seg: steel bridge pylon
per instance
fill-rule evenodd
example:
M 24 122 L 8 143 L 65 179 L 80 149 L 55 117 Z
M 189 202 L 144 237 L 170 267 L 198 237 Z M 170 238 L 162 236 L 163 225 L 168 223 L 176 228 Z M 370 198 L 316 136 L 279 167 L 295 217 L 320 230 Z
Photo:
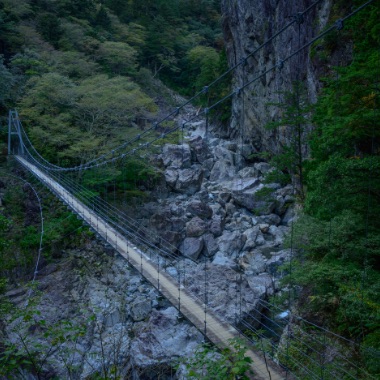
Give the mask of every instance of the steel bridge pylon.
M 19 117 L 17 110 L 10 110 L 9 112 L 8 123 L 8 155 L 15 154 L 17 154 L 23 156 L 25 155 L 24 145 L 23 142 L 21 125 Z M 12 137 L 13 135 L 18 136 L 18 144 L 16 145 L 17 144 L 12 145 Z

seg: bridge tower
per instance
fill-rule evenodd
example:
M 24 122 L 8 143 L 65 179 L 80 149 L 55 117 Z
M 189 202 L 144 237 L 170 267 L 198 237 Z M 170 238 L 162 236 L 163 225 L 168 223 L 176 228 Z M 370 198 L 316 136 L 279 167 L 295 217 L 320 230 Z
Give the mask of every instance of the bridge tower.
M 8 155 L 14 154 L 16 153 L 23 156 L 24 154 L 24 147 L 22 135 L 22 129 L 19 117 L 17 110 L 9 110 L 8 127 Z M 16 139 L 17 143 L 12 138 L 12 134 L 18 136 L 18 140 Z M 13 153 L 12 150 L 12 140 L 13 140 L 13 149 Z

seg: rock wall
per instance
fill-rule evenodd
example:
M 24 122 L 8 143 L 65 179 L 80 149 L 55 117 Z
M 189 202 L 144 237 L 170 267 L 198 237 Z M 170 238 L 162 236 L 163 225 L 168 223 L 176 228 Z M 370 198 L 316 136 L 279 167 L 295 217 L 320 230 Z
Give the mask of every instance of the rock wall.
M 279 109 L 267 104 L 281 102 L 282 93 L 291 90 L 293 81 L 302 80 L 306 85 L 309 100 L 314 103 L 320 86 L 318 79 L 320 74 L 318 62 L 310 58 L 310 49 L 306 49 L 285 63 L 282 69 L 278 68 L 269 72 L 263 77 L 255 81 L 233 99 L 232 118 L 228 133 L 230 137 L 237 137 L 242 133 L 244 139 L 247 143 L 252 144 L 254 153 L 266 151 L 273 153 L 278 153 L 289 138 L 291 131 L 287 128 L 269 130 L 264 127 L 267 123 L 279 119 Z M 236 65 L 295 18 L 298 13 L 308 8 L 315 1 L 309 0 L 291 0 L 287 1 L 269 0 L 222 0 L 223 26 L 228 59 L 230 66 Z M 329 18 L 332 4 L 332 0 L 324 0 L 314 7 L 306 14 L 301 23 L 296 22 L 284 32 L 247 60 L 245 65 L 240 65 L 234 73 L 233 84 L 234 88 L 238 88 L 251 81 L 260 74 L 274 66 L 306 43 L 322 29 L 324 28 Z

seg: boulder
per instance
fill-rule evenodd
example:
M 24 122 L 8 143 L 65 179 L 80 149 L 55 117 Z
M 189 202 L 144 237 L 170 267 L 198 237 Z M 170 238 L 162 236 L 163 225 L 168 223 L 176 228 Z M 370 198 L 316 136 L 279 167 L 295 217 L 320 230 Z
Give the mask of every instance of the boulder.
M 290 259 L 292 252 L 291 248 L 279 251 L 271 255 L 273 256 L 267 260 L 266 266 L 266 270 L 269 274 L 274 275 L 278 275 L 279 269 L 280 266 Z
M 263 197 L 256 194 L 260 187 L 242 191 L 237 191 L 232 193 L 232 197 L 237 204 L 245 208 L 250 211 L 260 215 L 264 215 L 271 214 L 275 208 L 276 204 L 274 199 L 263 199 Z
M 266 271 L 266 264 L 267 260 L 266 259 L 262 254 L 255 252 L 247 252 L 242 255 L 242 256 L 239 261 L 239 265 L 248 273 L 250 273 L 254 275 L 257 275 Z
M 268 163 L 263 162 L 259 162 L 254 164 L 254 167 L 257 171 L 258 175 L 264 175 L 268 173 L 272 168 Z
M 206 203 L 199 201 L 192 201 L 188 206 L 186 210 L 188 212 L 203 219 L 209 219 L 212 217 L 213 211 L 210 206 L 209 207 Z
M 263 275 L 253 276 L 248 278 L 248 282 L 249 286 L 255 294 L 257 298 L 261 298 L 262 299 L 266 298 L 266 296 L 271 295 L 273 295 L 274 291 L 274 285 L 271 277 L 267 274 L 261 274 Z
M 201 136 L 195 136 L 189 139 L 189 144 L 191 149 L 193 160 L 193 161 L 198 162 L 202 164 L 203 163 L 209 158 L 210 154 L 207 144 L 204 141 Z
M 280 224 L 281 220 L 281 219 L 278 215 L 274 214 L 270 214 L 268 215 L 264 215 L 256 218 L 258 222 L 258 223 L 262 224 L 261 223 L 278 226 Z
M 207 223 L 198 217 L 193 217 L 186 225 L 186 233 L 187 237 L 198 237 L 202 235 L 206 232 L 208 227 Z
M 130 315 L 135 322 L 141 321 L 147 318 L 150 313 L 151 313 L 152 309 L 151 300 L 149 299 L 138 299 L 138 300 L 134 302 L 131 306 L 130 311 Z
M 222 217 L 215 215 L 212 219 L 209 226 L 209 231 L 216 237 L 221 236 L 223 232 L 224 226 L 224 220 Z
M 250 251 L 255 248 L 257 244 L 256 242 L 258 235 L 260 231 L 258 226 L 255 226 L 255 227 L 247 229 L 244 233 L 247 239 L 243 248 L 243 251 Z
M 163 164 L 167 167 L 177 168 L 178 169 L 189 168 L 191 163 L 191 155 L 190 148 L 188 144 L 177 145 L 171 144 L 166 144 L 163 148 L 163 155 L 162 153 Z
M 235 164 L 235 154 L 230 150 L 222 146 L 216 146 L 213 152 L 214 156 L 217 161 L 222 161 L 222 160 L 230 163 L 230 165 L 234 166 Z
M 246 236 L 235 230 L 236 231 L 225 231 L 217 240 L 219 250 L 225 254 L 229 257 L 236 257 L 244 246 L 246 240 Z
M 160 233 L 160 237 L 162 238 L 162 242 L 160 245 L 168 250 L 174 254 L 179 245 L 182 237 L 180 233 L 175 231 L 164 231 Z
M 235 268 L 236 266 L 235 262 L 221 252 L 217 252 L 214 257 L 212 263 L 214 265 L 223 266 L 231 268 Z
M 200 166 L 192 166 L 191 168 L 180 170 L 178 172 L 178 178 L 175 184 L 174 190 L 178 192 L 183 193 L 188 195 L 192 195 L 200 190 L 203 177 L 203 172 Z
M 168 230 L 170 230 L 172 226 L 170 219 L 170 215 L 166 213 L 157 213 L 152 215 L 149 222 L 150 226 L 154 228 L 159 231 Z
M 180 353 L 186 357 L 190 356 L 196 348 L 203 340 L 202 334 L 194 327 L 188 323 L 178 322 L 178 312 L 174 307 L 170 307 L 164 310 L 153 310 L 149 319 L 146 324 L 142 325 L 134 331 L 136 336 L 131 345 L 131 355 L 134 365 L 144 368 L 158 364 L 162 366 L 165 358 L 169 363 L 171 358 L 176 358 Z
M 213 256 L 218 250 L 218 245 L 213 235 L 209 233 L 210 234 L 207 234 L 203 235 L 204 247 L 205 255 L 209 257 Z
M 228 180 L 234 178 L 236 174 L 236 168 L 230 161 L 224 160 L 218 160 L 214 165 L 210 173 L 210 181 L 217 181 Z
M 203 248 L 204 243 L 202 238 L 187 237 L 189 238 L 185 238 L 183 242 L 180 247 L 180 250 L 183 255 L 195 261 L 197 260 Z
M 244 178 L 257 178 L 259 175 L 259 171 L 254 167 L 246 167 L 242 169 L 237 173 L 239 177 Z
M 177 169 L 169 168 L 165 170 L 164 174 L 165 180 L 168 186 L 172 188 L 175 188 L 176 183 L 178 179 L 179 174 Z
M 243 191 L 258 187 L 261 183 L 257 178 L 237 178 L 232 181 L 225 186 L 227 188 L 232 192 L 236 192 Z

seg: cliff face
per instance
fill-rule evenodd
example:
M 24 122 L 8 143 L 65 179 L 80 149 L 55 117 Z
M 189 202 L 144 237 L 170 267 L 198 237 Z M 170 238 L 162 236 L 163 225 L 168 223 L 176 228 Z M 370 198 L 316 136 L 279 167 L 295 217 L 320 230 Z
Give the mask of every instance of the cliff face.
M 300 80 L 306 84 L 308 101 L 314 102 L 320 86 L 318 81 L 319 73 L 319 66 L 315 59 L 311 60 L 310 55 L 310 49 L 305 49 L 283 64 L 283 68 L 277 68 L 267 73 L 264 77 L 255 81 L 233 99 L 232 118 L 229 131 L 229 137 L 235 137 L 242 135 L 245 142 L 253 145 L 253 150 L 257 152 L 267 151 L 273 153 L 278 153 L 289 138 L 291 131 L 286 127 L 274 130 L 269 130 L 264 127 L 270 121 L 279 120 L 279 108 L 267 104 L 282 102 L 282 93 L 291 90 L 293 81 Z M 314 2 L 310 0 L 291 0 L 287 1 L 269 0 L 222 0 L 223 26 L 229 64 L 234 65 L 238 63 L 279 31 Z M 306 43 L 326 25 L 329 17 L 332 1 L 326 0 L 313 7 L 303 18 L 300 22 L 296 22 L 263 48 L 247 60 L 245 65 L 240 65 L 235 72 L 233 81 L 234 88 L 238 88 L 252 80 L 266 70 L 276 65 Z

